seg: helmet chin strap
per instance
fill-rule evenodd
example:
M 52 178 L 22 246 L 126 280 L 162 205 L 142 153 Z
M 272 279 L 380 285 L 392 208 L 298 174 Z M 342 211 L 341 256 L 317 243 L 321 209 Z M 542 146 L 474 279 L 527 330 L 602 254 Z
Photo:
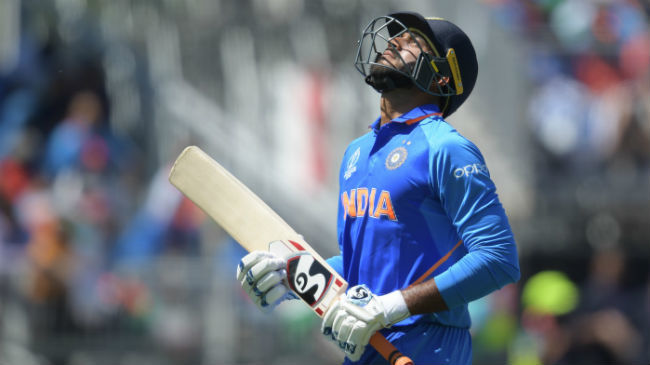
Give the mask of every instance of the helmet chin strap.
M 430 87 L 436 80 L 436 74 L 433 68 L 434 57 L 427 53 L 422 52 L 414 63 L 407 66 L 407 70 L 402 70 L 411 74 L 411 77 L 392 68 L 387 67 L 378 72 L 372 72 L 365 78 L 365 82 L 370 85 L 379 92 L 384 92 L 393 90 L 399 88 L 409 88 L 416 86 L 425 92 L 431 94 Z
M 395 71 L 396 72 L 383 72 L 380 74 L 371 74 L 365 77 L 365 82 L 376 90 L 381 93 L 389 91 L 400 88 L 408 89 L 414 86 L 412 79 L 400 73 Z

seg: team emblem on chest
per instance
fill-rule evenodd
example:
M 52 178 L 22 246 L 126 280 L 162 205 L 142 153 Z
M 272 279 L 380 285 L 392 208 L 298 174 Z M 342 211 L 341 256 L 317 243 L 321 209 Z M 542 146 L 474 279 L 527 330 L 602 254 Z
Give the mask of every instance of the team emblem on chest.
M 405 147 L 398 147 L 391 151 L 388 155 L 385 162 L 386 169 L 392 170 L 396 169 L 402 165 L 405 161 L 407 157 L 408 153 Z

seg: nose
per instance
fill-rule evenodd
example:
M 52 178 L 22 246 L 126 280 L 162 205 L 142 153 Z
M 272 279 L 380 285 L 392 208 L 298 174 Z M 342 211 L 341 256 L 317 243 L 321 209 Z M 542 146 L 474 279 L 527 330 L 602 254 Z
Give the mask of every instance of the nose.
M 391 39 L 389 43 L 399 50 L 403 49 L 402 48 L 402 44 L 400 41 L 404 36 L 405 35 L 401 34 Z
M 402 47 L 401 46 L 403 42 L 407 40 L 408 36 L 408 34 L 409 33 L 405 32 L 401 34 L 392 38 L 389 42 L 392 45 L 398 50 L 401 50 Z
M 393 48 L 399 51 L 401 48 L 399 41 L 398 42 L 397 38 L 394 38 L 389 41 L 389 49 L 392 48 Z

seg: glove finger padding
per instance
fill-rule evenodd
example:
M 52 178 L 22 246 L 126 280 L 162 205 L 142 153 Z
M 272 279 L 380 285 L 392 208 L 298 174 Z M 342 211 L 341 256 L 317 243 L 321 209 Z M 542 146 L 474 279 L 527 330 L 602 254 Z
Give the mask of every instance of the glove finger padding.
M 357 342 L 351 340 L 351 336 L 353 329 L 357 322 L 354 318 L 341 316 L 342 320 L 337 324 L 335 324 L 334 328 L 338 328 L 338 341 L 339 345 L 345 352 L 351 356 L 356 353 Z
M 357 361 L 364 352 L 366 347 L 369 342 L 370 338 L 375 333 L 382 327 L 376 322 L 373 324 L 367 324 L 361 321 L 356 321 L 352 327 L 347 341 L 350 347 L 353 351 L 348 353 L 347 356 L 353 361 Z
M 272 271 L 267 273 L 258 280 L 255 284 L 254 288 L 261 293 L 264 293 L 268 291 L 272 288 L 281 283 L 286 277 L 286 271 L 282 270 L 278 270 L 276 271 Z
M 260 296 L 258 305 L 264 310 L 273 308 L 279 304 L 279 303 L 288 298 L 287 296 L 288 290 L 284 285 L 279 284 L 267 291 Z
M 345 352 L 346 348 L 346 342 L 349 331 L 346 332 L 344 337 L 341 333 L 343 323 L 347 318 L 343 310 L 338 310 L 334 318 L 332 325 L 332 338 Z
M 268 271 L 284 269 L 286 265 L 286 261 L 279 257 L 269 252 L 263 251 L 255 251 L 248 254 L 242 258 L 238 266 L 237 273 L 237 280 L 241 282 L 247 277 L 247 281 L 252 282 L 256 281 Z
M 254 251 L 243 257 L 238 266 L 237 273 L 237 277 L 243 289 L 260 309 L 266 312 L 273 308 L 282 301 L 291 297 L 289 290 L 283 280 L 286 278 L 286 261 L 283 259 L 269 252 L 259 251 Z
M 336 299 L 330 306 L 325 315 L 321 324 L 321 331 L 324 335 L 328 336 L 332 336 L 332 326 L 340 305 L 341 299 Z
M 345 309 L 345 297 L 341 296 L 329 309 L 325 315 L 321 327 L 321 331 L 329 339 L 338 345 L 350 360 L 357 361 L 363 353 L 362 349 L 357 345 L 361 343 L 357 340 L 360 336 L 354 333 L 360 328 L 364 328 L 365 324 L 349 314 Z
M 410 314 L 400 291 L 395 291 L 385 295 L 379 296 L 374 295 L 364 284 L 351 288 L 346 294 L 339 297 L 326 313 L 321 326 L 321 332 L 340 346 L 351 361 L 359 361 L 372 335 L 380 329 L 391 325 L 407 318 Z

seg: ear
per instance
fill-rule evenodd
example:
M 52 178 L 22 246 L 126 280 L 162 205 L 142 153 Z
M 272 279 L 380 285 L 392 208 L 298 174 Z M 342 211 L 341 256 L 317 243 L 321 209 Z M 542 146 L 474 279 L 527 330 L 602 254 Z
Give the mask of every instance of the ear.
M 442 88 L 448 85 L 450 81 L 450 77 L 448 76 L 442 76 L 437 80 L 433 80 L 431 84 L 432 87 Z

